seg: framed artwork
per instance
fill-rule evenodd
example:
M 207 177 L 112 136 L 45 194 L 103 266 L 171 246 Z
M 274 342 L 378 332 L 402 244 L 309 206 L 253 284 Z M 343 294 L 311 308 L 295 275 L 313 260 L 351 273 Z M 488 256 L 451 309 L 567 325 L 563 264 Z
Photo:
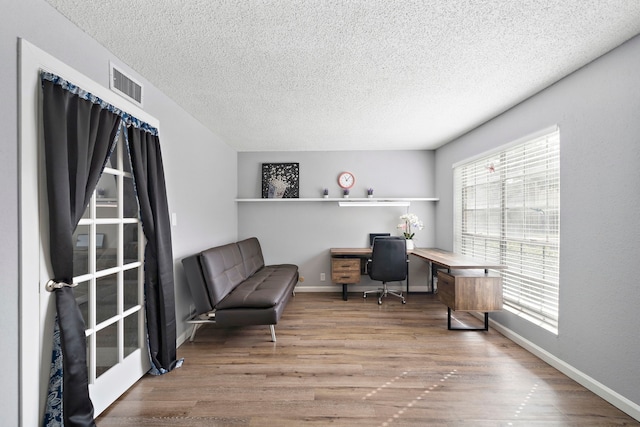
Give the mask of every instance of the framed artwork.
M 262 163 L 262 198 L 299 198 L 299 163 Z

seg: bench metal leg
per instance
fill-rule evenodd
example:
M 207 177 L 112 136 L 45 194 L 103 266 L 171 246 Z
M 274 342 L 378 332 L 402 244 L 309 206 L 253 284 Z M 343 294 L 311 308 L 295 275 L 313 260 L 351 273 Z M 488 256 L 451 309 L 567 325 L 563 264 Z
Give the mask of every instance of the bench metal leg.
M 190 336 L 190 342 L 193 342 L 195 338 L 196 333 L 198 329 L 200 326 L 200 324 L 193 324 L 192 330 Z
M 270 330 L 272 339 L 272 342 L 276 342 L 275 328 L 274 325 L 269 325 Z

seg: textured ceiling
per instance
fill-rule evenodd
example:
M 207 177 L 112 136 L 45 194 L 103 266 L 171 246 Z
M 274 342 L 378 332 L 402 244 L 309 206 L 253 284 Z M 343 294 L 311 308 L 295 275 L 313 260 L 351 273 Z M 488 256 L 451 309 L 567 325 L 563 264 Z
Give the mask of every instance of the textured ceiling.
M 436 148 L 502 112 L 640 33 L 640 1 L 636 0 L 318 0 L 47 0 L 51 5 L 116 55 L 119 59 L 155 85 L 237 151 L 423 149 Z

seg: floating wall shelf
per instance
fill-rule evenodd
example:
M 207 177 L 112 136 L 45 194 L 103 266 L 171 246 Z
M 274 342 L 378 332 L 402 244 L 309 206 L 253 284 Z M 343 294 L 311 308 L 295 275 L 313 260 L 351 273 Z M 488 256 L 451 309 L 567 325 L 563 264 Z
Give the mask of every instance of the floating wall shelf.
M 235 202 L 274 202 L 278 203 L 295 202 L 337 202 L 339 206 L 358 207 L 372 207 L 395 206 L 409 206 L 410 202 L 419 201 L 434 202 L 439 201 L 439 198 L 423 198 L 419 197 L 397 198 L 343 198 L 338 198 L 254 198 L 237 198 Z
M 397 206 L 402 206 L 406 207 L 410 206 L 411 202 L 407 200 L 400 201 L 384 200 L 369 200 L 363 201 L 344 199 L 346 200 L 338 201 L 338 205 L 341 207 L 374 207 Z

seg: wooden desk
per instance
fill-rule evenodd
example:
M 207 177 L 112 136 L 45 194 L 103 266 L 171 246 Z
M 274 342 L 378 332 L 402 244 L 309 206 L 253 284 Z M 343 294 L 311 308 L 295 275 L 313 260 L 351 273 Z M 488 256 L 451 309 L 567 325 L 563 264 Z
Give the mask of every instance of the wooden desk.
M 417 248 L 412 251 L 412 254 L 428 261 L 432 264 L 431 273 L 432 288 L 435 293 L 434 282 L 434 277 L 437 277 L 439 290 L 438 297 L 448 308 L 448 330 L 488 330 L 488 312 L 502 310 L 502 280 L 499 274 L 488 271 L 506 269 L 505 265 L 479 260 L 466 256 L 434 248 Z M 452 328 L 451 323 L 451 310 L 484 312 L 484 328 Z
M 416 256 L 450 270 L 455 269 L 506 269 L 506 265 L 491 263 L 440 249 L 434 248 L 417 248 L 407 251 L 408 254 Z M 367 258 L 371 256 L 372 252 L 372 248 L 331 248 L 330 253 L 331 257 L 357 258 Z
M 371 256 L 372 252 L 371 248 L 330 248 L 331 260 L 331 274 L 332 282 L 338 284 L 342 284 L 342 292 L 343 300 L 347 302 L 347 296 L 348 292 L 347 287 L 350 284 L 355 284 L 360 282 L 361 273 L 364 273 L 364 266 L 366 262 Z
M 370 257 L 372 253 L 372 248 L 331 248 L 330 251 L 331 257 Z
M 448 308 L 448 330 L 488 330 L 488 312 L 502 310 L 502 284 L 500 275 L 488 271 L 506 269 L 505 265 L 480 260 L 435 248 L 416 248 L 407 252 L 432 264 L 431 265 L 431 286 L 432 292 L 436 292 L 433 278 L 437 277 L 442 292 L 439 292 L 439 298 Z M 451 328 L 451 309 L 465 311 L 479 311 L 484 312 L 484 328 Z M 371 248 L 330 248 L 331 260 L 349 258 L 367 259 L 372 253 Z M 343 284 L 343 299 L 346 300 L 347 284 L 357 283 L 360 279 L 358 275 L 356 282 L 335 281 Z M 353 276 L 345 275 L 345 280 L 355 280 Z M 407 275 L 407 293 L 409 293 L 409 279 Z M 332 260 L 332 280 L 334 279 L 333 262 Z M 336 274 L 337 279 L 341 278 Z
M 458 254 L 440 249 L 432 248 L 415 248 L 409 253 L 449 270 L 454 269 L 481 269 L 485 270 L 492 269 L 506 269 L 505 265 L 490 263 L 486 261 L 476 259 L 463 255 Z

